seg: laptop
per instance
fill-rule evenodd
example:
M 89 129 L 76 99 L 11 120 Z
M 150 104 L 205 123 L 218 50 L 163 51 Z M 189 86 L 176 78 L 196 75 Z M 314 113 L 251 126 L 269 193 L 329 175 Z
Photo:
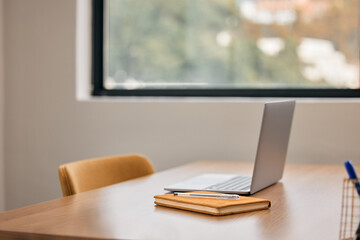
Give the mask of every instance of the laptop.
M 193 191 L 202 190 L 219 192 L 224 193 L 233 193 L 243 195 L 250 195 L 276 183 L 282 178 L 285 162 L 295 106 L 295 101 L 282 101 L 280 102 L 273 102 L 265 103 L 261 127 L 254 167 L 252 176 L 231 174 L 207 173 L 164 188 L 166 191 Z

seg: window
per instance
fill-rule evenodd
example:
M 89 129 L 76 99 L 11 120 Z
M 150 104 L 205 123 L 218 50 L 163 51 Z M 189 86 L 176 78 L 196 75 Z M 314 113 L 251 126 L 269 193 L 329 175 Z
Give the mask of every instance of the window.
M 93 0 L 93 95 L 150 96 L 250 96 L 273 97 L 360 97 L 359 56 L 359 0 L 178 0 L 174 1 L 158 0 Z

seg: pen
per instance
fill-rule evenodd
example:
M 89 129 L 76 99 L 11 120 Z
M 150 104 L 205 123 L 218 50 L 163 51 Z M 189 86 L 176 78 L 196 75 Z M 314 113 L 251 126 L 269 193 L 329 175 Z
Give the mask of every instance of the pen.
M 360 186 L 359 181 L 356 174 L 355 170 L 351 162 L 352 161 L 346 161 L 345 163 L 345 167 L 348 173 L 350 179 L 351 179 L 355 186 L 359 196 L 360 196 Z
M 194 197 L 207 198 L 225 199 L 232 200 L 236 200 L 240 198 L 240 196 L 236 194 L 210 194 L 192 193 L 188 193 L 174 192 L 174 196 Z

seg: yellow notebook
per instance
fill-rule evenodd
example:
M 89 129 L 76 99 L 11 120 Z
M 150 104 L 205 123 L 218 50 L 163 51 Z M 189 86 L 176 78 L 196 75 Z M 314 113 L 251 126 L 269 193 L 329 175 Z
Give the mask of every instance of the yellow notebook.
M 257 210 L 261 210 L 270 208 L 271 204 L 269 200 L 251 197 L 242 196 L 237 200 L 229 200 L 208 198 L 188 197 L 176 196 L 172 193 L 167 194 L 154 196 L 155 200 L 155 204 L 162 206 L 170 207 L 213 215 L 225 215 L 245 212 Z M 197 191 L 193 193 L 212 193 L 214 192 Z

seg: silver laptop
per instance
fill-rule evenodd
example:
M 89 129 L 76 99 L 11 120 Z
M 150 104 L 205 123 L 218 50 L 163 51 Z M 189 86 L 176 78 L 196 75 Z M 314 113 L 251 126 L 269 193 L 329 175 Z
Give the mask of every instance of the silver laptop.
M 164 188 L 169 191 L 189 191 L 204 190 L 227 193 L 234 193 L 244 195 L 250 195 L 278 182 L 282 177 L 284 168 L 288 145 L 292 122 L 295 105 L 295 101 L 283 101 L 275 102 L 265 103 L 261 129 L 259 139 L 256 157 L 252 176 L 248 176 L 232 174 L 226 174 L 210 173 L 201 175 L 190 179 Z

